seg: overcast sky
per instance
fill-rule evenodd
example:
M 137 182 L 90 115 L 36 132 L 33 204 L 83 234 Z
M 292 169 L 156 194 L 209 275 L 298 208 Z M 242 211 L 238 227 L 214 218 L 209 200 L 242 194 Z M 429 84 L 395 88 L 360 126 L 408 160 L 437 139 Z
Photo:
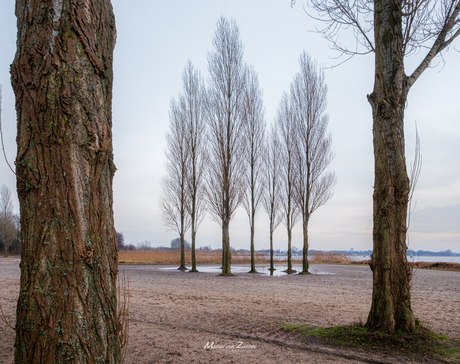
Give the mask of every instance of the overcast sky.
M 123 232 L 127 243 L 140 243 L 147 240 L 154 246 L 167 246 L 176 235 L 163 226 L 157 203 L 160 190 L 159 181 L 164 173 L 165 134 L 168 128 L 169 100 L 182 91 L 181 75 L 188 58 L 208 78 L 206 53 L 212 48 L 212 40 L 220 15 L 237 21 L 245 48 L 244 59 L 258 71 L 260 85 L 263 89 L 267 123 L 272 123 L 282 94 L 286 90 L 298 69 L 298 57 L 304 49 L 321 64 L 327 66 L 339 64 L 326 41 L 312 31 L 316 26 L 302 9 L 303 0 L 291 9 L 289 0 L 185 0 L 167 1 L 135 0 L 112 0 L 117 23 L 117 43 L 114 56 L 113 129 L 115 162 L 118 169 L 114 179 L 114 208 L 116 229 Z M 421 77 L 410 92 L 405 117 L 407 167 L 413 159 L 415 139 L 415 121 L 419 130 L 423 160 L 423 167 L 414 197 L 417 203 L 411 219 L 409 248 L 416 249 L 460 251 L 460 107 L 458 85 L 460 81 L 459 53 L 453 48 L 430 68 Z M 338 178 L 333 197 L 326 206 L 316 210 L 310 221 L 310 248 L 319 250 L 344 249 L 372 249 L 372 211 L 373 161 L 371 109 L 365 96 L 373 90 L 373 54 L 355 58 L 338 67 L 327 69 L 329 129 L 332 134 L 336 156 L 331 166 Z M 16 23 L 13 0 L 0 0 L 0 82 L 3 86 L 2 119 L 6 153 L 10 162 L 14 162 L 16 150 L 16 120 L 9 71 L 15 53 Z M 249 224 L 245 210 L 240 208 L 231 224 L 231 246 L 235 248 L 249 248 Z M 200 227 L 197 237 L 197 246 L 211 245 L 214 249 L 221 246 L 220 227 L 207 216 Z M 268 217 L 261 209 L 256 222 L 256 249 L 268 249 Z M 15 191 L 15 177 L 0 157 L 0 181 Z M 281 224 L 275 235 L 275 249 L 286 249 L 286 228 Z M 423 51 L 406 61 L 406 73 L 410 74 L 423 55 Z M 301 247 L 302 237 L 300 224 L 295 227 L 293 246 Z

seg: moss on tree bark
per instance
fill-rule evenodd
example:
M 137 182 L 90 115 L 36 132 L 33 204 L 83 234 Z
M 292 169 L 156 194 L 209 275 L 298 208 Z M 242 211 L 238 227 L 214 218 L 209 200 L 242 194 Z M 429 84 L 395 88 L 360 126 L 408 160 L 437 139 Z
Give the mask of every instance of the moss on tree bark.
M 373 201 L 373 217 L 374 221 L 373 234 L 373 252 L 370 263 L 373 274 L 373 292 L 371 309 L 368 318 L 367 325 L 374 330 L 380 329 L 392 333 L 399 329 L 411 332 L 415 327 L 415 321 L 412 312 L 410 290 L 411 271 L 407 261 L 406 250 L 406 226 L 409 186 L 405 160 L 404 125 L 404 112 L 408 90 L 403 61 L 402 9 L 400 1 L 388 0 L 374 0 L 375 54 L 376 65 L 374 91 L 368 97 L 373 113 L 373 123 L 375 174 Z
M 113 222 L 112 201 L 112 179 L 116 169 L 113 163 L 111 106 L 112 94 L 112 58 L 115 41 L 115 22 L 110 0 L 70 0 L 34 1 L 16 0 L 16 11 L 18 30 L 17 51 L 11 70 L 12 85 L 15 92 L 18 128 L 17 185 L 21 211 L 21 286 L 17 309 L 15 363 L 120 363 L 119 323 L 117 313 L 116 282 L 118 270 L 116 236 Z

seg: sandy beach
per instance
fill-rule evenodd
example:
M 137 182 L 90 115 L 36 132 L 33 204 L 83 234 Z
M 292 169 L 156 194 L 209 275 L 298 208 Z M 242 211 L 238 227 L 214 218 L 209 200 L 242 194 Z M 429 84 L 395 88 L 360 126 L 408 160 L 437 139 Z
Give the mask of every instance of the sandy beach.
M 279 327 L 281 322 L 323 326 L 343 325 L 366 321 L 371 300 L 372 278 L 370 269 L 366 266 L 334 265 L 311 265 L 311 275 L 305 276 L 296 275 L 272 276 L 242 273 L 231 277 L 221 277 L 216 273 L 193 273 L 183 272 L 163 266 L 120 266 L 120 273 L 128 276 L 130 287 L 130 327 L 127 363 L 133 364 L 174 363 L 368 363 L 422 362 L 388 353 L 333 347 L 313 339 L 287 333 Z M 460 339 L 460 273 L 429 270 L 416 270 L 412 284 L 412 305 L 416 316 L 424 325 L 441 334 Z M 0 258 L 0 275 L 1 279 L 0 302 L 7 317 L 14 324 L 15 307 L 19 289 L 19 260 Z M 13 363 L 14 333 L 0 321 L 0 363 Z

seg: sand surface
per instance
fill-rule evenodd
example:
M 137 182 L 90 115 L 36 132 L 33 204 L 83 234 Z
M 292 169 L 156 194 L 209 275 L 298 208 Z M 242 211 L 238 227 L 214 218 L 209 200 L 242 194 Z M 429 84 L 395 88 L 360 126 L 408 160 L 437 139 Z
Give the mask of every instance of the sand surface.
M 120 272 L 126 274 L 130 283 L 130 331 L 127 363 L 139 364 L 148 363 L 358 363 L 413 363 L 424 361 L 420 358 L 415 361 L 406 357 L 395 357 L 393 353 L 377 352 L 332 347 L 313 339 L 306 339 L 298 335 L 287 334 L 278 326 L 281 322 L 323 326 L 343 325 L 366 321 L 371 302 L 372 278 L 370 269 L 365 266 L 323 265 L 311 265 L 312 275 L 306 276 L 293 275 L 277 277 L 253 274 L 238 274 L 232 277 L 220 277 L 215 273 L 187 273 L 159 266 L 120 266 Z M 416 317 L 426 326 L 437 332 L 453 338 L 460 338 L 460 272 L 416 270 L 412 286 L 412 304 Z M 20 273 L 18 260 L 7 260 L 0 258 L 0 275 L 1 281 L 0 302 L 7 317 L 14 324 L 15 307 L 18 294 Z M 0 322 L 0 363 L 13 363 L 14 332 Z

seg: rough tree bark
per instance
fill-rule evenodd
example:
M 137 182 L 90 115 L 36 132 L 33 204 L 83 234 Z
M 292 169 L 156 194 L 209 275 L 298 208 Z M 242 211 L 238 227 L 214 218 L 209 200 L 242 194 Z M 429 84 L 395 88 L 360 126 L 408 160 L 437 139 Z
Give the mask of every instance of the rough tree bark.
M 404 112 L 408 89 L 405 76 L 403 58 L 402 13 L 400 4 L 396 1 L 375 1 L 374 16 L 375 40 L 375 80 L 373 93 L 367 97 L 372 107 L 373 123 L 375 174 L 373 201 L 374 220 L 373 233 L 374 246 L 370 264 L 373 274 L 373 292 L 371 309 L 368 318 L 367 325 L 373 329 L 382 329 L 388 332 L 395 332 L 398 328 L 408 332 L 415 328 L 415 321 L 412 313 L 410 289 L 411 272 L 406 255 L 406 225 L 409 185 L 405 159 L 404 124 Z
M 21 211 L 21 238 L 22 242 L 20 295 L 18 299 L 15 350 L 15 363 L 120 363 L 119 322 L 117 312 L 116 279 L 118 274 L 116 235 L 113 223 L 112 200 L 112 179 L 116 169 L 113 163 L 111 106 L 112 92 L 112 58 L 116 35 L 113 11 L 109 0 L 62 0 L 34 1 L 16 0 L 16 11 L 18 30 L 17 51 L 11 70 L 12 83 L 15 94 L 18 126 L 16 166 L 17 170 L 17 187 Z

